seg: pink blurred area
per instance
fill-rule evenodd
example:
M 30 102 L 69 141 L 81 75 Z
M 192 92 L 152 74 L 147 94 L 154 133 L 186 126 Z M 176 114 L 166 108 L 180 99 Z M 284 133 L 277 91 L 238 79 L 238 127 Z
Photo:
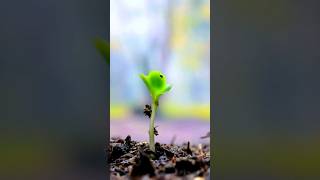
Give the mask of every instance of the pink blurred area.
M 200 121 L 196 119 L 171 120 L 157 119 L 155 123 L 156 128 L 159 133 L 159 135 L 155 137 L 156 141 L 157 142 L 169 144 L 174 138 L 174 143 L 179 144 L 185 143 L 189 141 L 192 144 L 210 144 L 210 138 L 202 139 L 201 137 L 206 135 L 210 130 L 210 121 Z M 149 124 L 149 119 L 143 117 L 137 116 L 124 119 L 115 119 L 110 121 L 110 137 L 119 137 L 124 138 L 129 134 L 133 140 L 140 141 L 148 141 L 149 135 L 148 136 Z

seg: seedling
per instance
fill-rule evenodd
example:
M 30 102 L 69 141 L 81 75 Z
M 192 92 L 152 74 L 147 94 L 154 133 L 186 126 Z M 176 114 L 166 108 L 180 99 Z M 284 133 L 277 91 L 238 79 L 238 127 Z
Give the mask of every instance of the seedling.
M 171 89 L 171 85 L 167 84 L 165 76 L 160 72 L 158 71 L 150 71 L 148 75 L 140 74 L 140 78 L 141 78 L 147 87 L 151 96 L 152 100 L 151 110 L 151 114 L 149 130 L 149 142 L 150 150 L 154 151 L 155 153 L 155 144 L 154 140 L 155 130 L 154 125 L 156 112 L 158 108 L 159 104 L 159 100 L 160 96 L 164 94 L 170 90 Z

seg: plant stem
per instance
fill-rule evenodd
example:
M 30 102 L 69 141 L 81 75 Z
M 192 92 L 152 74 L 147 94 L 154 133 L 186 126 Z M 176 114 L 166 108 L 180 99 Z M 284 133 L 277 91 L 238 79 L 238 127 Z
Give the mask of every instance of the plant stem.
M 155 117 L 158 105 L 158 103 L 153 100 L 152 103 L 152 112 L 150 120 L 149 135 L 149 141 L 150 151 L 151 149 L 154 153 L 155 152 L 155 148 L 154 133 L 154 125 Z

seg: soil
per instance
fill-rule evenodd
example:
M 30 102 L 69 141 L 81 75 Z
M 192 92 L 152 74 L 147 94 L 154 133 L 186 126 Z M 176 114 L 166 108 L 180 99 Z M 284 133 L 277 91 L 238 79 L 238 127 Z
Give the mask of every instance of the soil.
M 110 166 L 110 173 L 111 179 L 117 180 L 134 179 L 154 179 L 158 180 L 173 179 L 210 179 L 210 146 L 205 144 L 192 145 L 188 142 L 180 146 L 172 144 L 163 144 L 157 143 L 155 144 L 156 150 L 155 152 L 151 151 L 147 142 L 139 142 L 131 140 L 131 136 L 127 136 L 125 139 L 117 138 L 112 138 L 107 149 L 109 168 Z

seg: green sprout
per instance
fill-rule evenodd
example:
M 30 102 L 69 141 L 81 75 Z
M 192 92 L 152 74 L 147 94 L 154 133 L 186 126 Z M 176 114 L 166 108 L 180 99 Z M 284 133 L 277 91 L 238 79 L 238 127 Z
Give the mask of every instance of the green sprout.
M 154 129 L 155 131 L 154 125 L 156 112 L 159 105 L 159 100 L 160 96 L 164 94 L 170 90 L 171 89 L 171 85 L 167 84 L 165 76 L 160 72 L 158 71 L 150 71 L 148 75 L 140 74 L 140 78 L 141 78 L 147 87 L 152 98 L 152 108 L 150 121 L 149 134 L 149 145 L 151 150 L 155 152 L 155 148 L 154 135 L 155 134 Z

